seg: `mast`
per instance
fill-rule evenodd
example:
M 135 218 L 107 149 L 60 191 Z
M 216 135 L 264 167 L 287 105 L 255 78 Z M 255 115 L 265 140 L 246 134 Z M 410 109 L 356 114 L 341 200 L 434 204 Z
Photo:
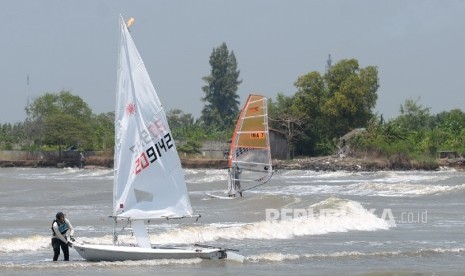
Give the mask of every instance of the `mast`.
M 326 71 L 328 72 L 330 71 L 332 67 L 332 63 L 331 54 L 329 54 L 328 57 L 326 64 Z
M 26 101 L 27 101 L 26 105 L 28 108 L 29 104 L 29 74 L 27 74 L 27 97 Z

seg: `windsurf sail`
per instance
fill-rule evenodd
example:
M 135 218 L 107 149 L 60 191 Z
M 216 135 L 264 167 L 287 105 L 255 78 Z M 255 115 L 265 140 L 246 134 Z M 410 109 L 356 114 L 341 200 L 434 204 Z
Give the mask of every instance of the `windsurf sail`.
M 270 180 L 273 175 L 268 124 L 267 99 L 259 95 L 249 95 L 236 124 L 231 143 L 228 160 L 229 173 L 227 194 L 230 196 L 242 195 L 242 192 L 259 186 L 264 184 Z

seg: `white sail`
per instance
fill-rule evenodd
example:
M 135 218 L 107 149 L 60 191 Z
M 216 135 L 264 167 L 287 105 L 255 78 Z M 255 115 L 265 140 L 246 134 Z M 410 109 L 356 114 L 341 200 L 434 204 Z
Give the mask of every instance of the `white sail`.
M 191 258 L 214 259 L 228 259 L 242 262 L 245 258 L 228 249 L 207 245 L 196 244 L 188 247 L 182 247 L 166 245 L 158 246 L 152 245 L 146 229 L 145 221 L 153 218 L 163 218 L 192 216 L 192 210 L 181 165 L 165 114 L 146 70 L 122 17 L 120 17 L 121 37 L 121 46 L 119 57 L 115 122 L 115 176 L 113 192 L 113 207 L 114 230 L 113 245 L 101 245 L 81 243 L 76 241 L 73 246 L 80 256 L 89 261 L 116 261 L 158 259 L 182 259 Z M 120 244 L 117 237 L 116 226 L 118 218 L 122 218 L 129 223 L 137 242 L 136 246 Z
M 123 19 L 120 17 L 121 37 L 117 82 L 117 96 L 115 120 L 115 172 L 113 198 L 114 215 L 120 217 L 128 217 L 132 219 L 142 219 L 191 216 L 192 210 L 178 153 L 162 106 L 142 60 Z

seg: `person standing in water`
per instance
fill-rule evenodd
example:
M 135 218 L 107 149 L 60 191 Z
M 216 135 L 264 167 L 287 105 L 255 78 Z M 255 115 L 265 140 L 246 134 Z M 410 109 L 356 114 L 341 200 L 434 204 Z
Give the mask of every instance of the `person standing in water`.
M 82 152 L 80 152 L 80 169 L 83 169 L 84 168 L 85 158 Z
M 241 197 L 242 197 L 242 194 L 240 180 L 240 175 L 242 172 L 242 171 L 237 164 L 234 164 L 230 170 L 231 170 L 231 177 L 232 177 L 231 181 L 232 183 L 231 184 L 229 197 L 235 197 L 238 192 Z
M 53 261 L 57 261 L 60 254 L 60 246 L 64 256 L 64 261 L 69 261 L 69 247 L 73 247 L 71 242 L 74 242 L 73 233 L 74 235 L 74 230 L 72 225 L 69 220 L 65 218 L 65 216 L 62 212 L 58 212 L 55 219 L 52 224 L 52 245 L 54 253 Z

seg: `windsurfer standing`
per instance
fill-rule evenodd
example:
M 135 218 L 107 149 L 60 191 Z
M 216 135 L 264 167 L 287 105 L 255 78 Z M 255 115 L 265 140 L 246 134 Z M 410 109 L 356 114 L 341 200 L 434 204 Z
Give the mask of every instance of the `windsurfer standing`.
M 242 197 L 242 194 L 240 180 L 240 175 L 242 172 L 242 171 L 236 163 L 231 169 L 232 169 L 233 181 L 233 185 L 235 192 L 234 197 L 238 192 L 241 197 Z

